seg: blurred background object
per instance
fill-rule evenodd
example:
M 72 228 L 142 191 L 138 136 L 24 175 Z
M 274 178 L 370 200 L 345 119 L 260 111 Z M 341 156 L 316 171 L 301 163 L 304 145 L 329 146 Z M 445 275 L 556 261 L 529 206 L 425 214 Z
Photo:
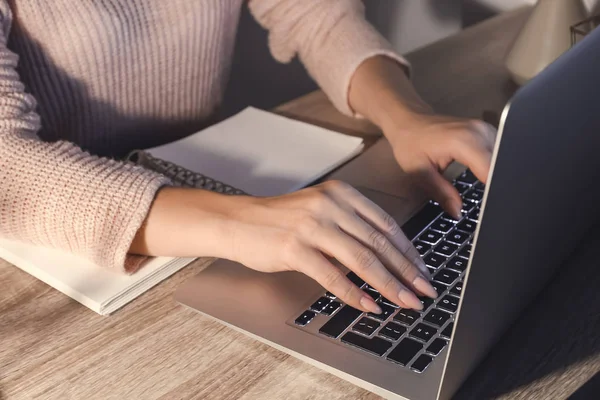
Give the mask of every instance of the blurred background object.
M 575 45 L 592 31 L 600 25 L 600 15 L 596 14 L 591 16 L 588 18 L 571 26 L 571 46 Z
M 506 66 L 516 84 L 523 85 L 536 76 L 571 47 L 571 27 L 587 17 L 585 6 L 581 0 L 539 0 L 532 13 L 519 34 L 506 59 Z
M 535 4 L 535 0 L 421 0 L 417 1 L 405 0 L 363 0 L 367 11 L 367 17 L 374 25 L 394 46 L 397 51 L 404 54 L 411 51 L 458 32 L 462 29 L 496 15 L 521 7 Z M 265 109 L 271 108 L 316 89 L 315 85 L 297 60 L 288 65 L 282 65 L 273 60 L 268 51 L 266 32 L 257 25 L 244 5 L 237 36 L 236 49 L 228 88 L 221 110 L 221 116 L 228 116 L 250 105 Z M 588 10 L 600 6 L 600 0 L 584 0 Z

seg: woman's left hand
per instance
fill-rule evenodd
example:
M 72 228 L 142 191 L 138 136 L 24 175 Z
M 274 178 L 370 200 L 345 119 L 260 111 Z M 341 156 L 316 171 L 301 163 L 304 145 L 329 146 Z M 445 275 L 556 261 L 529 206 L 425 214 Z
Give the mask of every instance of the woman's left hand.
M 462 206 L 462 201 L 456 189 L 442 176 L 443 172 L 453 161 L 457 161 L 470 169 L 480 181 L 486 183 L 491 161 L 496 132 L 496 128 L 485 122 L 438 115 L 417 115 L 409 123 L 405 118 L 401 125 L 392 123 L 382 127 L 392 146 L 395 157 L 402 169 L 418 183 L 432 199 L 436 201 L 452 215 L 459 219 Z
M 367 118 L 380 127 L 392 146 L 395 157 L 401 167 L 436 201 L 451 215 L 460 216 L 462 201 L 456 189 L 442 176 L 443 172 L 453 161 L 457 161 L 470 169 L 480 181 L 486 183 L 497 129 L 483 121 L 436 115 L 431 108 L 418 94 L 399 63 L 389 58 L 377 56 L 369 59 L 359 66 L 352 79 L 349 92 L 349 105 L 357 113 Z

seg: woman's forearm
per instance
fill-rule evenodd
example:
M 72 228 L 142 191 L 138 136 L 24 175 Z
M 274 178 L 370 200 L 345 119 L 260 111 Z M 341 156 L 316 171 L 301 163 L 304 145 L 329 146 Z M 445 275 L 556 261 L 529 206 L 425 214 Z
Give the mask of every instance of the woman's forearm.
M 231 213 L 242 198 L 217 194 L 212 192 L 194 189 L 167 187 L 159 191 L 146 219 L 143 225 L 138 231 L 130 248 L 130 253 L 143 255 L 160 256 L 193 257 L 201 256 L 227 258 L 231 256 L 232 231 L 231 224 Z
M 356 70 L 351 81 L 348 97 L 351 108 L 357 113 L 365 117 L 384 130 L 384 133 L 393 132 L 398 132 L 398 128 L 410 129 L 412 123 L 422 115 L 431 115 L 433 111 L 429 105 L 421 98 L 407 76 L 405 69 L 394 60 L 383 56 L 377 56 L 366 60 Z M 394 130 L 385 130 L 393 124 Z

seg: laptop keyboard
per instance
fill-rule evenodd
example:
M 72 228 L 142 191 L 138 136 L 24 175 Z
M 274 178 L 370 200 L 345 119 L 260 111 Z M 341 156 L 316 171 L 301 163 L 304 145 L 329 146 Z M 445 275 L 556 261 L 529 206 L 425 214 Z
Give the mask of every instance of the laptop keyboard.
M 436 202 L 429 202 L 401 228 L 420 253 L 433 277 L 432 284 L 438 293 L 436 300 L 425 297 L 420 298 L 423 304 L 423 310 L 402 309 L 382 296 L 353 272 L 347 274 L 350 280 L 375 299 L 382 310 L 382 314 L 365 313 L 342 303 L 329 291 L 316 300 L 309 308 L 296 318 L 295 324 L 301 327 L 307 326 L 319 313 L 327 318 L 318 331 L 320 334 L 405 367 L 417 373 L 425 371 L 435 358 L 447 345 L 452 333 L 454 318 L 462 292 L 463 278 L 471 252 L 472 238 L 478 223 L 480 204 L 483 198 L 484 186 L 469 170 L 455 180 L 453 184 L 463 198 L 462 218 L 458 221 L 445 212 Z

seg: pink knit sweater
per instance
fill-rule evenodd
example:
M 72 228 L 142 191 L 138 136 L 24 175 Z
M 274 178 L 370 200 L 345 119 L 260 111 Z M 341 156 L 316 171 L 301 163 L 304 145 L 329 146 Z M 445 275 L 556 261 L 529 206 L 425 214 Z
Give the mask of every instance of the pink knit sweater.
M 0 236 L 63 249 L 87 257 L 102 266 L 128 272 L 136 270 L 134 264 L 127 264 L 127 252 L 134 236 L 146 216 L 157 190 L 169 181 L 160 175 L 116 160 L 131 150 L 162 144 L 198 130 L 204 126 L 221 102 L 228 75 L 242 0 L 76 0 L 0 0 Z M 288 62 L 297 55 L 339 110 L 348 114 L 347 91 L 352 74 L 360 63 L 372 55 L 383 54 L 404 62 L 363 18 L 363 4 L 358 0 L 250 0 L 249 5 L 254 16 L 269 32 L 269 44 L 273 57 L 282 62 Z

